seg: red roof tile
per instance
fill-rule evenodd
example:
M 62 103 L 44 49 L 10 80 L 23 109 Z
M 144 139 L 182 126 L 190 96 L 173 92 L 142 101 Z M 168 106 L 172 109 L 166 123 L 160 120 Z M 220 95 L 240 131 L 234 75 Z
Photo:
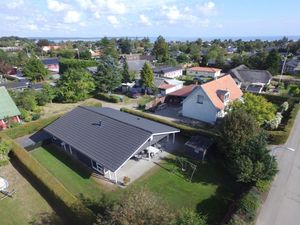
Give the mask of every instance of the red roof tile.
M 224 104 L 218 95 L 217 91 L 229 91 L 229 101 L 233 101 L 239 99 L 243 94 L 241 90 L 237 85 L 231 76 L 232 75 L 226 75 L 222 77 L 220 77 L 220 78 L 207 83 L 201 85 L 202 88 L 208 96 L 217 109 L 224 109 L 225 105 Z
M 190 70 L 202 72 L 212 72 L 214 73 L 220 71 L 222 70 L 218 68 L 208 67 L 194 67 L 187 69 Z
M 174 85 L 172 85 L 164 83 L 159 86 L 160 89 L 168 89 L 176 86 Z
M 198 86 L 199 85 L 191 84 L 193 85 L 189 85 L 182 88 L 176 91 L 170 93 L 167 95 L 181 97 L 186 97 L 192 92 L 194 88 Z

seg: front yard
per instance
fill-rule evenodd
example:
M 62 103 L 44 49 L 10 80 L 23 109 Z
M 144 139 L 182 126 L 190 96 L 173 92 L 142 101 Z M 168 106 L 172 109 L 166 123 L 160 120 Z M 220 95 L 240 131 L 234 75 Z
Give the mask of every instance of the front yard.
M 198 163 L 197 168 L 192 182 L 189 182 L 186 176 L 177 165 L 174 159 L 170 158 L 160 162 L 159 165 L 147 172 L 144 176 L 127 188 L 145 187 L 156 194 L 168 203 L 176 210 L 184 208 L 189 208 L 207 215 L 209 220 L 209 224 L 218 224 L 225 214 L 230 200 L 233 196 L 233 185 L 227 180 L 230 180 L 217 165 L 206 162 L 202 163 Z M 105 182 L 97 182 L 86 173 L 68 160 L 65 156 L 53 150 L 53 145 L 38 148 L 32 151 L 32 155 L 56 177 L 60 180 L 60 182 L 76 196 L 82 194 L 85 198 L 100 199 L 104 193 L 113 198 L 117 198 L 123 193 L 124 189 L 118 188 Z

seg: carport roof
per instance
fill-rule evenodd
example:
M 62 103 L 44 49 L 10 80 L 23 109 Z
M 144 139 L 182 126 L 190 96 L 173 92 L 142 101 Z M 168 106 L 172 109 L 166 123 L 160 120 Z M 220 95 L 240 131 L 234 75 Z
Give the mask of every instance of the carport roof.
M 145 119 L 123 112 L 109 108 L 85 107 L 79 106 L 54 122 L 45 128 L 44 130 L 92 159 L 96 161 L 104 167 L 114 172 L 126 162 L 131 156 L 148 142 L 153 134 L 154 135 L 180 132 L 178 129 Z

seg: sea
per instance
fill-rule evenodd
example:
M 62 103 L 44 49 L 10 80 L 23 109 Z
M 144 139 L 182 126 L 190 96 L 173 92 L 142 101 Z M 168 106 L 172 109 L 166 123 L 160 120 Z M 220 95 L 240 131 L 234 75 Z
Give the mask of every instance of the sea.
M 199 38 L 200 38 L 204 41 L 211 41 L 215 39 L 226 40 L 232 39 L 233 40 L 238 40 L 240 39 L 244 41 L 253 41 L 259 39 L 263 41 L 270 41 L 279 40 L 283 38 L 283 37 L 287 37 L 289 40 L 293 40 L 295 41 L 300 39 L 300 35 L 291 35 L 281 36 L 277 35 L 279 36 L 232 36 L 216 37 L 218 36 L 212 37 L 164 37 L 168 42 L 173 41 L 179 41 L 183 42 L 188 41 L 195 41 Z M 30 37 L 28 38 L 38 40 L 42 39 L 46 39 L 50 41 L 52 41 L 56 43 L 62 42 L 73 41 L 81 41 L 92 42 L 100 40 L 100 39 L 104 37 Z M 141 39 L 145 37 L 128 37 L 126 38 L 135 39 Z M 153 42 L 155 41 L 157 37 L 149 37 L 150 41 Z M 120 37 L 107 37 L 110 38 L 122 38 Z

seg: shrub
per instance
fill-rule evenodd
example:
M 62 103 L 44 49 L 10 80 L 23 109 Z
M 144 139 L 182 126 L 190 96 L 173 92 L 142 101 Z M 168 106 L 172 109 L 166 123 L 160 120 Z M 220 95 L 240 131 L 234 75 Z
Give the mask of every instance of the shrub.
M 216 137 L 219 135 L 218 134 L 214 132 L 207 129 L 199 129 L 190 127 L 185 125 L 179 124 L 176 123 L 166 119 L 159 118 L 155 116 L 149 115 L 151 114 L 141 112 L 139 111 L 126 108 L 121 108 L 120 110 L 143 118 L 151 120 L 157 122 L 165 124 L 176 128 L 180 130 L 182 135 L 188 136 L 188 137 L 199 134 L 209 137 Z
M 96 98 L 97 98 L 101 100 L 108 101 L 106 102 L 118 103 L 122 101 L 120 97 L 115 95 L 111 95 L 102 93 L 98 93 L 96 96 Z
M 282 103 L 281 106 L 281 111 L 287 111 L 289 107 L 289 103 L 286 101 Z
M 263 193 L 268 191 L 269 190 L 273 180 L 260 180 L 256 182 L 256 186 L 259 191 Z
M 1 133 L 0 134 L 1 137 L 6 140 L 11 141 L 12 145 L 12 150 L 13 156 L 17 159 L 20 164 L 31 177 L 31 179 L 34 179 L 38 185 L 43 191 L 51 200 L 56 206 L 60 212 L 64 215 L 74 224 L 80 224 L 89 225 L 93 223 L 96 219 L 95 215 L 88 209 L 73 195 L 69 191 L 51 174 L 37 161 L 32 157 L 30 153 L 20 146 L 11 140 L 5 134 Z
M 250 223 L 248 223 L 242 219 L 239 215 L 235 214 L 233 216 L 227 224 L 228 225 L 247 225 Z
M 177 220 L 174 225 L 207 225 L 207 217 L 193 211 L 189 210 L 183 210 L 179 216 Z
M 86 69 L 88 67 L 96 66 L 97 64 L 97 62 L 93 60 L 83 60 L 73 59 L 61 58 L 59 62 L 59 73 L 62 74 L 68 70 L 69 69 Z
M 32 119 L 30 112 L 22 108 L 20 108 L 21 116 L 20 114 L 20 119 L 21 119 L 26 122 L 30 122 Z
M 9 158 L 8 153 L 10 152 L 11 148 L 11 143 L 9 141 L 0 139 L 0 166 L 6 165 L 9 161 Z
M 260 194 L 256 188 L 251 188 L 249 192 L 244 195 L 240 200 L 238 204 L 238 214 L 242 215 L 245 219 L 246 221 L 251 222 L 255 220 L 258 210 L 260 206 L 261 202 Z

